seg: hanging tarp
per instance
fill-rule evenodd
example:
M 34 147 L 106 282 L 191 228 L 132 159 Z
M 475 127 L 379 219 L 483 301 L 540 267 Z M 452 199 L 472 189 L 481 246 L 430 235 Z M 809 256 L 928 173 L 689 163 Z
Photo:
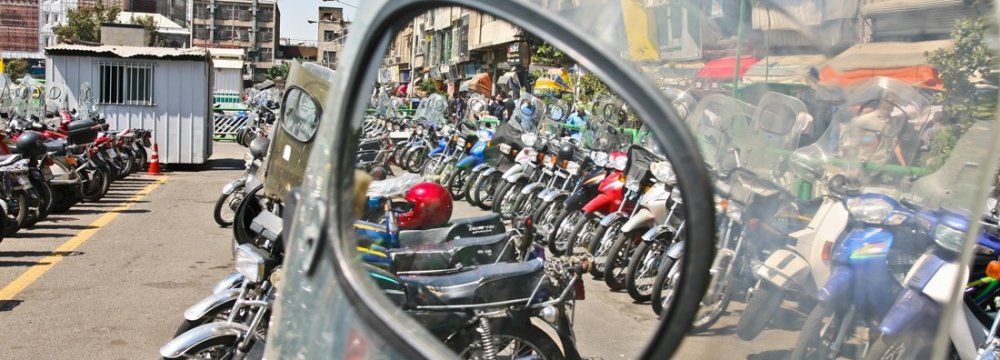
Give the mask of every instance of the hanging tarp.
M 474 92 L 485 95 L 489 95 L 492 90 L 492 81 L 487 73 L 481 73 L 475 75 L 470 79 L 462 82 L 460 86 L 460 91 Z
M 760 83 L 798 85 L 808 85 L 816 81 L 818 76 L 818 66 L 828 59 L 822 55 L 795 55 L 793 56 L 772 56 L 764 58 L 749 68 L 744 75 L 743 80 L 743 85 L 748 85 Z
M 732 79 L 737 66 L 736 61 L 736 57 L 725 57 L 706 62 L 704 66 L 696 72 L 695 76 L 701 78 L 721 79 L 726 78 Z M 760 60 L 752 56 L 743 56 L 740 58 L 739 71 L 739 76 L 742 77 L 748 69 Z
M 540 78 L 533 84 L 532 90 L 535 95 L 552 94 L 558 94 L 562 92 L 567 92 L 572 90 L 567 87 L 563 86 L 554 80 L 547 78 Z
M 937 40 L 921 42 L 886 42 L 859 44 L 852 47 L 823 64 L 820 73 L 820 82 L 824 84 L 832 84 L 842 86 L 850 86 L 874 77 L 889 77 L 911 85 L 936 89 L 943 87 L 936 69 L 927 61 L 926 54 L 934 50 L 950 48 L 954 43 L 950 40 Z

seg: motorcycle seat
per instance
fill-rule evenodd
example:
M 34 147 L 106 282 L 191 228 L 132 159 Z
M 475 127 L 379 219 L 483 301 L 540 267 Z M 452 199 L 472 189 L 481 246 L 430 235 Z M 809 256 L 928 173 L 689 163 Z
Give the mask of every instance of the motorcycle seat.
M 544 277 L 543 262 L 537 259 L 524 262 L 481 265 L 469 270 L 447 275 L 425 276 L 400 276 L 405 284 L 410 306 L 429 305 L 450 305 L 498 302 L 521 299 L 525 299 L 531 296 L 538 283 Z
M 439 270 L 458 268 L 468 266 L 493 263 L 510 259 L 513 256 L 502 256 L 508 254 L 513 254 L 513 248 L 505 251 L 508 241 L 507 234 L 499 234 L 490 236 L 465 238 L 457 239 L 453 241 L 436 244 L 426 244 L 413 248 L 407 248 L 395 249 L 391 251 L 393 267 L 396 272 Z
M 490 214 L 488 215 L 456 219 L 450 223 L 442 227 L 423 230 L 400 230 L 398 236 L 400 247 L 417 247 L 426 244 L 433 244 L 440 243 L 461 237 L 472 237 L 502 234 L 507 231 L 499 214 Z
M 372 151 L 377 150 L 381 148 L 381 142 L 377 139 L 372 139 L 370 140 L 363 140 L 359 145 L 359 151 L 363 151 L 367 150 Z
M 20 160 L 23 157 L 19 154 L 9 154 L 5 155 L 0 155 L 0 166 L 8 166 L 13 164 Z

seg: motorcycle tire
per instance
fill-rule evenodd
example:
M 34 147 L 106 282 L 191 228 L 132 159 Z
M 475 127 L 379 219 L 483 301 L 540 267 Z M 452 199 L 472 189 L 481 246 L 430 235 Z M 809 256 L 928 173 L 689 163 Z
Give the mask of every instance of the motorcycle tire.
M 47 212 L 45 212 L 46 205 L 43 193 L 43 188 L 34 186 L 30 189 L 26 190 L 26 194 L 29 207 L 29 212 L 22 227 L 27 228 L 33 227 L 37 222 L 42 220 L 43 215 L 47 216 Z M 51 191 L 48 194 L 49 199 L 46 201 L 51 202 Z
M 829 353 L 830 349 L 824 345 L 825 341 L 821 333 L 827 327 L 823 320 L 839 321 L 838 317 L 834 315 L 834 309 L 822 306 L 816 306 L 808 316 L 802 328 L 799 332 L 797 340 L 789 359 L 805 359 L 807 355 L 811 358 L 822 359 L 830 358 Z M 835 327 L 835 329 L 825 331 L 836 331 L 836 325 L 834 324 L 828 324 Z M 843 324 L 838 325 L 843 326 Z
M 581 250 L 585 252 L 589 250 L 589 240 L 599 228 L 598 219 L 592 217 L 587 214 L 583 213 L 569 234 L 569 241 L 567 242 L 566 249 L 567 255 L 572 255 L 576 253 L 578 244 L 584 246 Z M 584 239 L 585 241 L 578 243 L 579 239 Z
M 397 166 L 403 170 L 409 171 L 409 164 L 407 160 L 412 152 L 413 148 L 407 147 L 400 152 L 397 163 Z
M 144 146 L 139 145 L 135 149 L 135 156 L 136 166 L 138 171 L 145 171 L 148 165 L 148 154 Z
M 628 293 L 633 300 L 640 302 L 651 301 L 652 283 L 658 274 L 660 263 L 665 256 L 665 252 L 661 251 L 662 247 L 659 243 L 648 241 L 642 241 L 642 243 L 636 248 L 626 271 L 625 286 Z M 647 289 L 646 285 L 647 281 L 649 285 Z
M 532 209 L 531 204 L 534 199 L 536 194 L 542 190 L 540 189 L 534 189 L 526 194 L 522 192 L 519 187 L 518 195 L 513 206 L 512 217 L 515 217 L 528 214 L 528 210 Z
M 133 173 L 133 156 L 127 148 L 123 148 L 120 153 L 121 163 L 121 178 L 127 177 Z
M 588 251 L 593 257 L 592 265 L 589 271 L 594 278 L 603 279 L 605 272 L 606 265 L 608 264 L 611 247 L 613 246 L 622 225 L 622 221 L 618 220 L 607 226 L 600 226 L 590 240 Z
M 784 299 L 784 290 L 767 281 L 759 281 L 757 285 L 751 293 L 751 296 L 747 305 L 740 317 L 737 324 L 736 329 L 737 336 L 743 340 L 751 340 L 758 336 L 770 322 L 776 312 L 780 307 Z
M 572 220 L 583 214 L 577 210 L 573 211 L 563 208 L 556 217 L 551 226 L 552 228 L 546 240 L 550 251 L 555 257 L 566 255 L 572 255 L 566 250 L 569 250 L 568 244 L 570 239 L 569 235 L 572 231 L 572 227 L 575 225 Z M 560 234 L 561 229 L 565 232 Z
M 235 212 L 238 208 L 243 198 L 245 188 L 244 185 L 240 185 L 229 194 L 220 194 L 220 196 L 217 200 L 214 207 L 213 214 L 216 223 L 222 227 L 232 226 L 235 216 Z M 221 212 L 227 208 L 233 211 L 232 219 Z
M 499 182 L 502 181 L 500 172 L 495 172 L 486 176 L 481 176 L 477 186 L 475 188 L 476 197 L 479 208 L 483 210 L 491 210 L 495 201 L 495 196 L 494 192 Z
M 4 236 L 7 237 L 12 236 L 20 230 L 24 224 L 29 210 L 26 194 L 22 191 L 16 191 L 12 194 L 12 198 L 6 200 L 8 205 L 6 215 L 6 220 L 4 226 Z
M 263 190 L 263 185 L 259 185 L 245 194 L 243 199 L 235 214 L 233 223 L 234 243 L 233 255 L 235 256 L 235 246 L 246 243 L 252 243 L 254 239 L 250 234 L 249 229 L 253 219 L 263 211 L 263 208 L 258 200 L 258 194 Z
M 110 188 L 110 180 L 108 176 L 110 171 L 104 167 L 100 167 L 90 172 L 88 178 L 85 183 L 82 199 L 87 202 L 95 202 L 100 200 L 107 192 Z
M 440 174 L 443 167 L 443 162 L 442 155 L 438 154 L 429 158 L 427 162 L 424 165 L 420 174 L 422 178 L 433 181 L 436 177 Z
M 639 237 L 645 231 L 628 234 L 620 232 L 608 252 L 608 258 L 604 273 L 604 281 L 611 291 L 620 291 L 626 289 L 626 279 L 628 266 L 636 248 L 644 242 Z
M 703 298 L 702 301 L 702 306 L 698 311 L 690 329 L 690 333 L 698 333 L 706 331 L 714 325 L 726 310 L 735 290 L 733 284 L 736 280 L 732 278 L 737 274 L 727 274 L 715 273 L 707 291 L 706 296 L 712 295 L 711 284 L 716 284 L 716 286 L 725 286 L 718 294 L 719 298 L 710 303 Z M 700 315 L 707 307 L 708 311 L 706 316 Z M 736 261 L 735 256 L 727 261 Z M 719 268 L 725 268 L 725 264 Z M 716 281 L 722 282 L 717 284 Z
M 408 159 L 409 171 L 412 173 L 418 174 L 422 172 L 428 161 L 427 155 L 429 151 L 426 147 L 422 147 L 410 153 L 409 160 Z
M 503 183 L 494 199 L 492 211 L 495 213 L 500 214 L 502 219 L 507 220 L 512 218 L 511 213 L 512 215 L 511 207 L 515 201 L 520 188 L 523 184 L 523 182 L 519 182 L 511 183 L 503 179 Z
M 224 335 L 197 344 L 186 350 L 177 358 L 162 358 L 165 359 L 187 359 L 192 358 L 196 359 L 203 358 L 213 358 L 203 353 L 209 350 L 217 349 L 220 346 L 225 346 L 223 353 L 230 354 L 237 352 L 235 348 L 240 337 L 236 335 Z
M 54 189 L 51 184 L 47 181 L 39 179 L 32 179 L 32 185 L 38 190 L 40 203 L 39 212 L 39 220 L 44 220 L 51 213 L 54 196 Z
M 517 340 L 520 344 L 519 350 L 524 349 L 516 355 L 521 357 L 544 360 L 563 360 L 564 357 L 561 350 L 554 340 L 546 333 L 535 325 L 529 323 L 525 325 L 517 326 L 506 324 L 492 327 L 492 334 L 494 338 L 494 343 L 506 343 L 512 340 Z M 453 348 L 460 358 L 479 358 L 474 355 L 483 355 L 481 354 L 473 354 L 472 350 L 481 348 L 480 340 L 478 336 L 471 336 L 472 341 L 467 344 L 452 344 Z M 530 351 L 530 354 L 522 351 Z
M 936 335 L 933 333 L 922 335 L 910 333 L 901 336 L 891 337 L 882 334 L 868 350 L 863 359 L 868 360 L 914 359 L 931 353 L 931 348 L 929 343 L 925 341 L 919 341 L 925 339 L 931 339 Z M 945 357 L 951 359 L 957 359 L 961 357 L 953 350 Z
M 663 310 L 670 306 L 672 299 L 676 298 L 675 292 L 676 288 L 677 275 L 682 268 L 682 260 L 666 257 L 660 265 L 657 276 L 654 281 L 650 299 L 652 308 L 655 314 L 659 315 L 663 315 Z M 664 297 L 664 290 L 670 291 Z
M 467 202 L 472 206 L 478 206 L 478 203 L 473 200 L 472 197 L 473 184 L 478 181 L 482 174 L 482 171 L 475 171 L 469 170 L 469 174 L 466 176 L 466 180 L 463 185 L 460 191 Z
M 53 199 L 50 213 L 60 214 L 68 211 L 69 209 L 80 201 L 80 197 L 79 193 L 70 187 L 67 186 L 53 187 Z
M 468 191 L 468 188 L 465 184 L 469 181 L 468 177 L 470 174 L 470 169 L 458 168 L 454 172 L 449 175 L 449 178 L 446 186 L 454 201 L 463 200 L 466 194 L 462 190 Z
M 531 218 L 535 225 L 536 230 L 544 227 L 547 232 L 544 233 L 538 232 L 538 234 L 543 236 L 540 240 L 547 245 L 551 233 L 554 232 L 554 223 L 556 219 L 560 214 L 558 207 L 562 207 L 562 198 L 560 197 L 548 202 L 543 202 L 532 209 L 536 209 L 531 214 Z

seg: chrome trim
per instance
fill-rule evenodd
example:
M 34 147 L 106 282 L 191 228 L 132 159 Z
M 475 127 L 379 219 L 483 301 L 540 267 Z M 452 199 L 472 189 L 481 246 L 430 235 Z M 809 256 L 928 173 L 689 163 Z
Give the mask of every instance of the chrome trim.
M 239 272 L 234 271 L 218 282 L 213 288 L 212 293 L 218 293 L 225 290 L 238 288 L 241 283 L 243 282 L 244 278 Z
M 232 194 L 235 190 L 244 185 L 244 180 L 242 179 L 237 179 L 225 185 L 222 191 L 223 194 L 228 195 Z
M 216 292 L 203 299 L 190 307 L 184 312 L 184 317 L 189 321 L 195 321 L 202 318 L 211 311 L 231 301 L 237 301 L 240 295 L 240 288 L 232 288 L 217 292 Z
M 161 348 L 159 352 L 162 357 L 167 358 L 181 358 L 188 351 L 199 344 L 221 337 L 233 336 L 239 338 L 244 334 L 249 333 L 250 327 L 239 323 L 221 322 L 215 322 L 196 327 L 178 336 L 171 340 Z

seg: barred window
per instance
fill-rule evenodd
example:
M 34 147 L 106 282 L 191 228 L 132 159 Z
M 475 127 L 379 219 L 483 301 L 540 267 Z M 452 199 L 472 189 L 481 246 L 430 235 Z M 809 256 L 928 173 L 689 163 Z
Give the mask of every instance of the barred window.
M 100 86 L 100 104 L 124 105 L 154 105 L 153 98 L 153 64 L 147 63 L 101 62 L 99 66 Z

